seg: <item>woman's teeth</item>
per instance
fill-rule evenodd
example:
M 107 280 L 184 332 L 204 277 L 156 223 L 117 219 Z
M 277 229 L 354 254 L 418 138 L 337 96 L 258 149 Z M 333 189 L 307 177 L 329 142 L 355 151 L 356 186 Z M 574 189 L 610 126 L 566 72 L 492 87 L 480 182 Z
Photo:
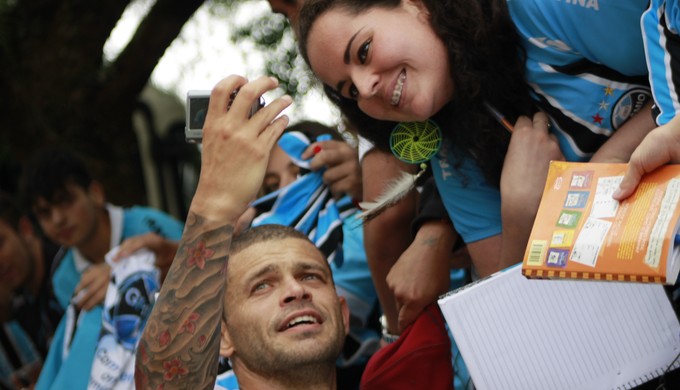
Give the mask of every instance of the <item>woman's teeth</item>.
M 406 75 L 405 71 L 402 71 L 399 76 L 397 83 L 393 92 L 392 95 L 391 103 L 393 106 L 397 106 L 400 100 L 404 83 L 405 79 L 406 79 Z

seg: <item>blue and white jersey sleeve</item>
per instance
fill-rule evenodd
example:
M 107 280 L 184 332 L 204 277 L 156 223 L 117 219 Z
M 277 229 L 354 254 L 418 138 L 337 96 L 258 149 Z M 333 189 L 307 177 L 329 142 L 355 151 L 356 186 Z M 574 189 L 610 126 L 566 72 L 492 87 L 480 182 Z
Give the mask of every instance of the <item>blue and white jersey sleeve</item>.
M 540 107 L 550 115 L 553 125 L 551 129 L 558 139 L 566 159 L 572 161 L 587 161 L 598 148 L 626 121 L 636 113 L 651 99 L 640 26 L 640 18 L 646 7 L 646 2 L 638 0 L 508 0 L 509 11 L 520 35 L 527 55 L 526 76 L 534 97 Z
M 666 124 L 680 112 L 680 104 L 678 98 L 678 89 L 680 89 L 680 7 L 677 0 L 652 0 L 648 9 L 643 15 L 641 20 L 647 64 L 650 71 L 649 79 L 655 101 L 654 118 L 658 125 Z
M 214 390 L 239 390 L 239 386 L 238 381 L 233 370 L 231 369 L 217 376 L 215 385 Z

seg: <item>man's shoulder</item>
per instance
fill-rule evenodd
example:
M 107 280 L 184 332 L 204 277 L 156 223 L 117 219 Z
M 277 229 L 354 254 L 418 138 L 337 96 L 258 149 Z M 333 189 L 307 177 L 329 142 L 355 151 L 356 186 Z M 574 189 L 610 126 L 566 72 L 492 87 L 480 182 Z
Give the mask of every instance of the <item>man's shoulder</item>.
M 175 218 L 163 211 L 152 207 L 139 205 L 135 205 L 133 206 L 124 208 L 123 210 L 126 218 L 143 218 L 148 216 L 155 217 L 159 217 L 173 219 Z
M 139 234 L 147 232 L 154 232 L 164 237 L 172 239 L 180 239 L 183 228 L 183 224 L 175 218 L 163 211 L 154 208 L 143 206 L 133 206 L 124 210 L 124 223 L 126 231 L 124 233 L 125 236 Z

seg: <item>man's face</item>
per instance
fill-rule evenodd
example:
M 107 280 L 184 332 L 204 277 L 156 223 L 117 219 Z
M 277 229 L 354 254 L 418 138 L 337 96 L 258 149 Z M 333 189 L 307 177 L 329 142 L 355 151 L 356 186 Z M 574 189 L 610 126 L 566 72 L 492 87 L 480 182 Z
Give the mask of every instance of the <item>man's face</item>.
M 5 222 L 0 219 L 0 284 L 7 286 L 13 291 L 25 286 L 29 281 L 33 268 L 33 259 L 30 253 L 29 248 L 25 240 L 20 236 L 18 232 Z
M 105 205 L 103 194 L 99 186 L 95 184 L 86 189 L 74 184 L 67 184 L 63 191 L 59 191 L 50 202 L 41 197 L 34 205 L 33 210 L 45 234 L 57 244 L 67 247 L 78 246 L 88 242 L 96 232 L 98 214 Z
M 226 355 L 240 361 L 252 371 L 266 373 L 292 369 L 322 362 L 333 364 L 341 351 L 344 339 L 348 331 L 349 312 L 344 299 L 337 296 L 328 264 L 316 247 L 308 241 L 296 238 L 286 238 L 253 244 L 234 255 L 229 259 L 225 306 L 227 322 L 226 332 L 232 348 Z
M 300 10 L 302 6 L 303 0 L 268 0 L 270 4 L 271 8 L 274 13 L 279 13 L 285 16 L 289 21 L 294 30 L 297 30 L 297 23 Z

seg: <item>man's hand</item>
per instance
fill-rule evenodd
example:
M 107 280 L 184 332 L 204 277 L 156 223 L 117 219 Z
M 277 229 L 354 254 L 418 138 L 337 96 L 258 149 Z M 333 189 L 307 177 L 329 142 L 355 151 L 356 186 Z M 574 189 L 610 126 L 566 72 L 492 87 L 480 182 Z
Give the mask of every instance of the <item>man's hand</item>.
M 362 198 L 363 191 L 361 166 L 359 162 L 357 150 L 345 142 L 334 140 L 314 142 L 304 152 L 301 157 L 305 160 L 313 156 L 310 165 L 312 170 L 317 170 L 325 167 L 326 170 L 323 175 L 323 179 L 326 184 L 330 186 L 331 192 L 336 196 L 340 196 L 346 194 L 352 198 L 358 200 Z
M 139 249 L 146 248 L 152 251 L 155 255 L 155 266 L 161 271 L 160 279 L 162 283 L 165 278 L 174 258 L 179 245 L 179 242 L 166 239 L 153 232 L 129 238 L 122 242 L 116 255 L 112 260 L 116 262 L 131 255 Z
M 111 268 L 107 263 L 93 264 L 85 270 L 82 275 L 79 284 L 75 287 L 73 302 L 77 308 L 87 311 L 98 305 L 103 303 L 105 299 L 111 275 Z
M 264 93 L 277 87 L 278 83 L 274 78 L 261 77 L 251 83 L 241 76 L 229 76 L 218 83 L 212 91 L 203 133 L 201 169 L 197 189 L 191 205 L 192 211 L 215 221 L 233 223 L 238 219 L 255 197 L 262 183 L 270 151 L 289 122 L 287 116 L 275 117 L 293 102 L 288 95 L 276 99 L 249 118 L 250 107 Z M 227 109 L 232 92 L 238 89 L 239 91 L 229 109 Z
M 613 195 L 614 199 L 621 200 L 625 199 L 633 193 L 641 180 L 642 176 L 669 162 L 680 163 L 680 117 L 676 117 L 668 123 L 655 129 L 649 133 L 632 154 L 627 171 L 619 187 L 619 190 Z

